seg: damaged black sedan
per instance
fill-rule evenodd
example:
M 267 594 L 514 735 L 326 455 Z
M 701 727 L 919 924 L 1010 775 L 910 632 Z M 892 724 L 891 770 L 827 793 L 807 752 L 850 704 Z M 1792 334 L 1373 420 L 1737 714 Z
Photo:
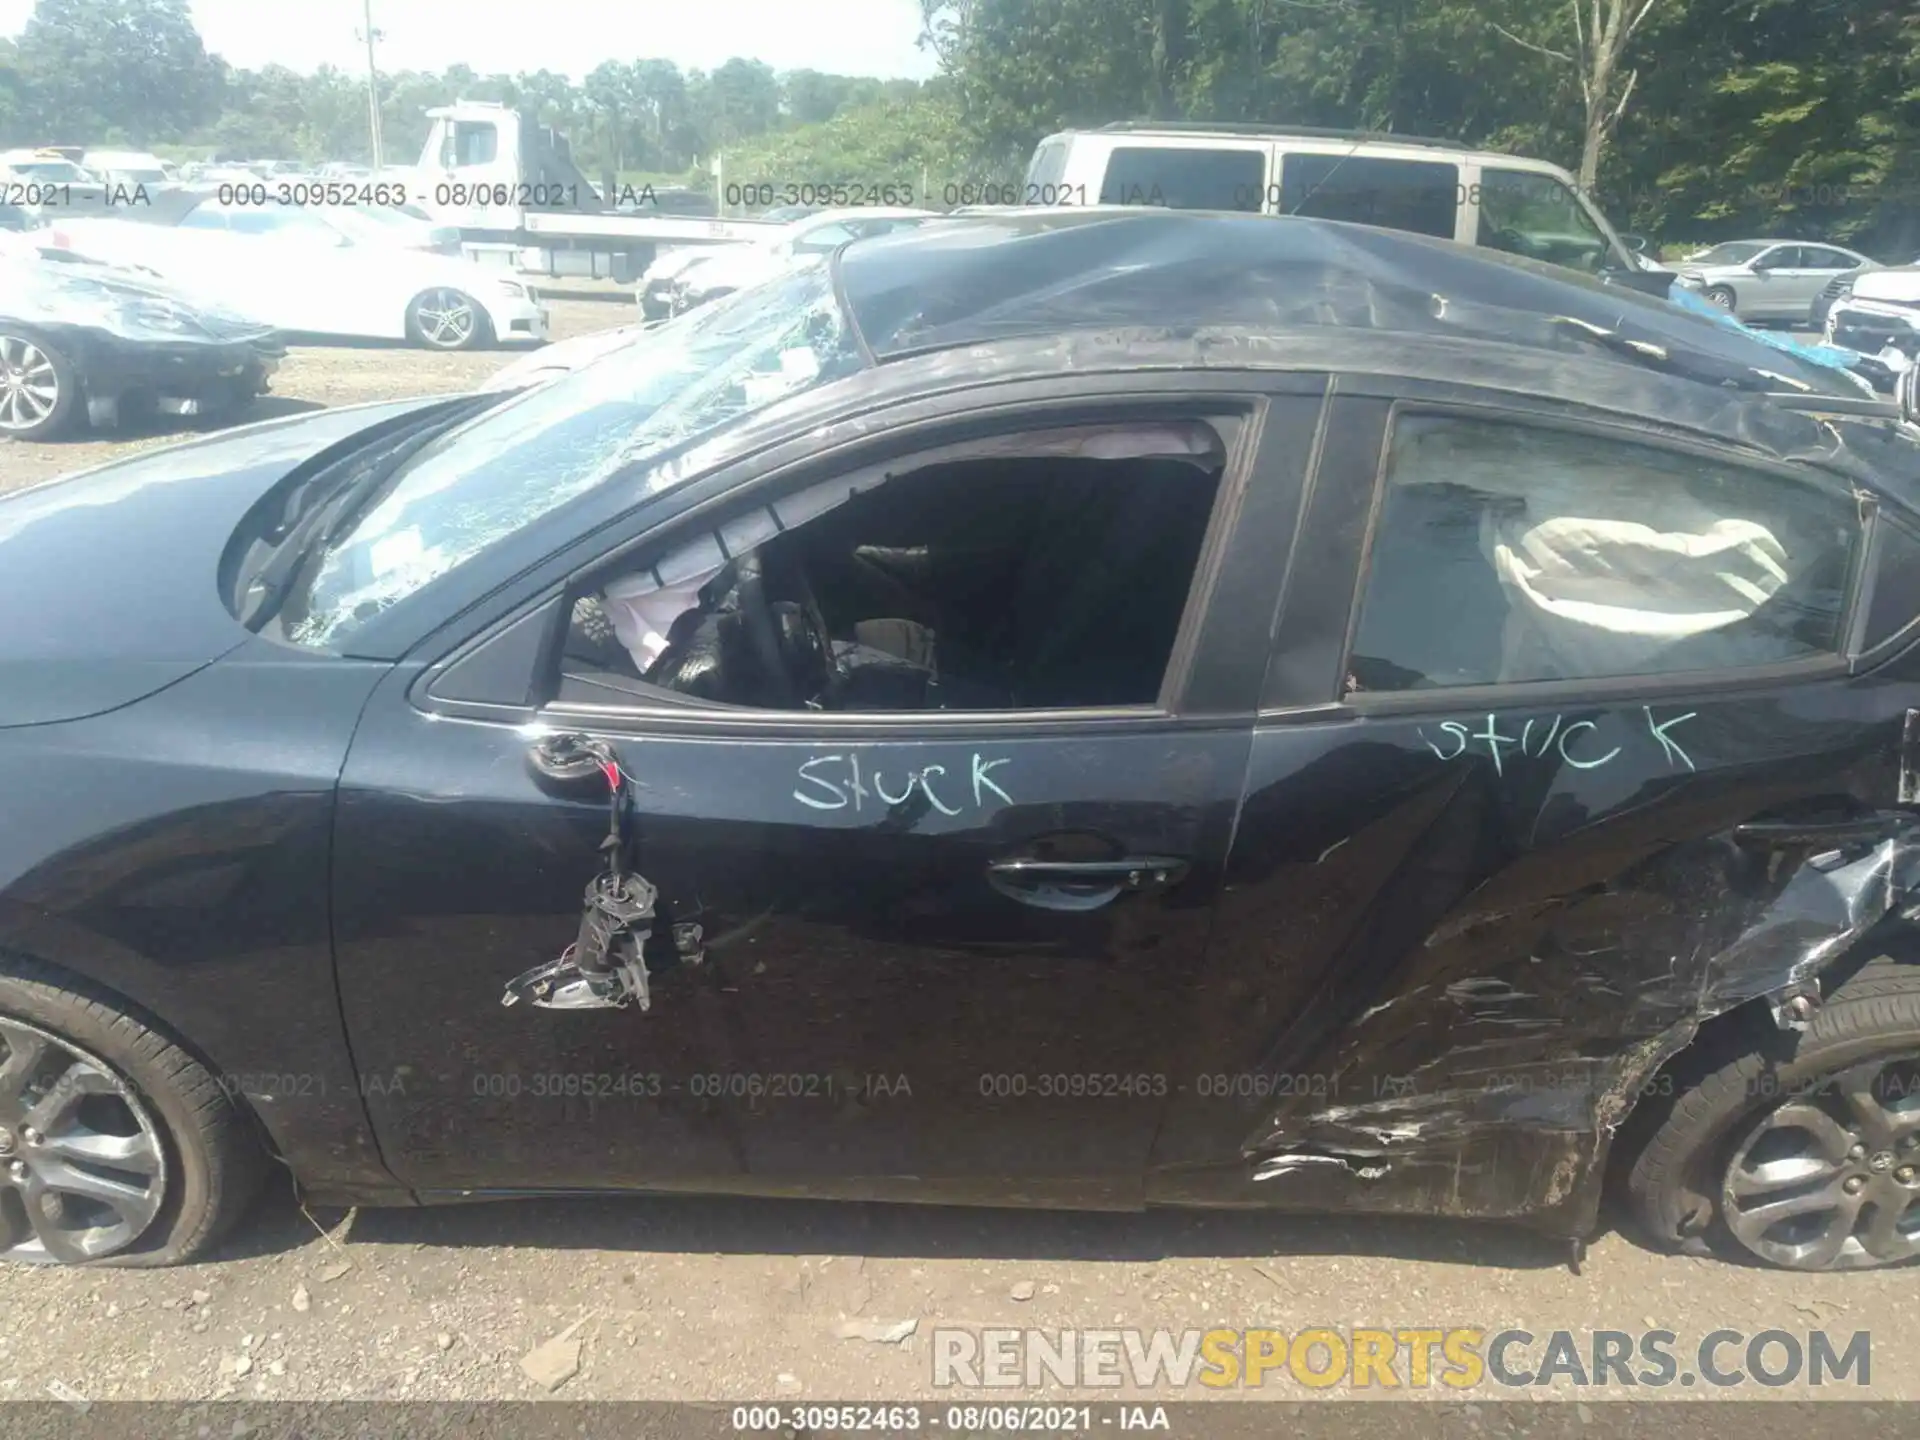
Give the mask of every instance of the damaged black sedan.
M 283 341 L 271 328 L 197 300 L 147 275 L 86 262 L 46 260 L 16 242 L 0 250 L 0 439 L 43 441 L 65 437 L 89 424 L 111 427 L 134 413 L 214 417 L 230 414 L 264 392 L 286 353 Z
M 394 1204 L 541 1192 L 671 1191 L 1089 1207 L 1324 1207 L 1510 1220 L 1577 1240 L 1596 1229 L 1611 1184 L 1649 1240 L 1812 1270 L 1897 1263 L 1920 1251 L 1920 866 L 1920 446 L 1907 422 L 1845 378 L 1648 298 L 1440 242 L 1335 223 L 1144 212 L 989 217 L 851 245 L 530 392 L 337 409 L 168 449 L 0 500 L 0 600 L 13 616 L 0 653 L 0 1242 L 15 1259 L 160 1264 L 196 1256 L 241 1212 L 277 1154 L 316 1202 Z

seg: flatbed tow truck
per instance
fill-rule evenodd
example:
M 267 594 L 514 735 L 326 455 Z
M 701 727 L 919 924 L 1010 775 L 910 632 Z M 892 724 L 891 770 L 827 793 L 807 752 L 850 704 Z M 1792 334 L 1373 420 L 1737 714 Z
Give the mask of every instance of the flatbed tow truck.
M 750 243 L 770 233 L 776 222 L 673 214 L 650 187 L 624 187 L 603 196 L 574 163 L 568 139 L 524 113 L 499 103 L 463 101 L 426 112 L 432 123 L 417 166 L 410 171 L 384 170 L 381 180 L 405 179 L 412 202 L 461 232 L 462 247 L 472 257 L 540 275 L 607 278 L 623 284 L 637 280 L 663 248 Z

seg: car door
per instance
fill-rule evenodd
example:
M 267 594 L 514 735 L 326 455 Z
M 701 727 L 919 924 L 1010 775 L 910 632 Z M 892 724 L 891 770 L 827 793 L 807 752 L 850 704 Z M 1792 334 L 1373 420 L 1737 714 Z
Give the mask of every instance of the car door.
M 1753 281 L 1739 284 L 1736 289 L 1738 314 L 1743 318 L 1781 319 L 1803 315 L 1813 299 L 1810 293 L 1803 302 L 1800 297 L 1805 281 L 1801 260 L 1803 248 L 1797 245 L 1779 245 L 1761 253 L 1750 263 Z
M 1862 263 L 1861 258 L 1833 247 L 1809 245 L 1800 247 L 1799 266 L 1796 278 L 1800 283 L 1797 290 L 1804 295 L 1804 308 L 1798 318 L 1804 318 L 1811 310 L 1812 304 L 1833 280 L 1854 273 Z
M 1871 515 L 1845 483 L 1785 470 L 1736 451 L 1578 420 L 1570 410 L 1432 387 L 1397 404 L 1385 384 L 1337 402 L 1280 620 L 1242 813 L 1193 1028 L 1208 1078 L 1168 1115 L 1150 1170 L 1149 1197 L 1505 1216 L 1594 1203 L 1580 1177 L 1658 1066 L 1706 1016 L 1780 987 L 1885 910 L 1884 857 L 1866 847 L 1899 801 L 1901 732 L 1912 690 L 1849 675 L 1849 617 Z M 1879 631 L 1913 633 L 1905 611 Z
M 372 1119 L 394 1171 L 421 1189 L 653 1187 L 1132 1205 L 1158 1120 L 1179 1082 L 1168 1065 L 1194 994 L 1244 776 L 1264 637 L 1280 578 L 1271 556 L 1293 520 L 1324 381 L 1278 398 L 1219 391 L 1181 401 L 1191 415 L 1231 411 L 1237 439 L 1220 490 L 1198 513 L 1206 535 L 1193 578 L 1141 569 L 1138 584 L 1172 591 L 1181 629 L 1153 704 L 1008 712 L 792 713 L 687 703 L 641 682 L 552 672 L 578 632 L 573 589 L 548 594 L 423 676 L 403 668 L 370 704 L 343 774 L 334 878 L 341 995 L 361 1066 L 406 1068 L 406 1089 L 368 1096 Z M 605 785 L 547 779 L 532 754 L 558 736 L 597 741 L 631 781 L 631 863 L 659 892 L 648 956 L 650 1009 L 562 1011 L 501 1003 L 506 981 L 561 954 L 579 929 L 581 893 L 600 870 L 609 814 Z M 745 474 L 699 535 L 734 535 L 759 508 L 757 485 L 833 484 L 904 443 L 882 426 L 876 438 Z M 685 530 L 613 534 L 587 569 L 632 554 L 640 574 L 672 572 Z M 1139 552 L 1116 543 L 1086 557 L 1112 566 Z M 995 435 L 1020 436 L 1038 420 L 996 418 Z M 1125 404 L 1165 407 L 1170 382 Z

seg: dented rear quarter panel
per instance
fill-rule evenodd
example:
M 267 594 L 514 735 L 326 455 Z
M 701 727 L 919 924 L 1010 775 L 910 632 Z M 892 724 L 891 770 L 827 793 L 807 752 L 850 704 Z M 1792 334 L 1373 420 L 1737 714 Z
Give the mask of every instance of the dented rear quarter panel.
M 1256 728 L 1246 800 L 1213 933 L 1192 1071 L 1212 1078 L 1188 1087 L 1162 1134 L 1150 1192 L 1165 1198 L 1519 1218 L 1577 1234 L 1593 1224 L 1611 1134 L 1706 1019 L 1818 974 L 1903 903 L 1915 880 L 1920 821 L 1897 810 L 1908 709 L 1919 694 L 1909 660 L 1870 676 L 1662 692 L 1644 699 L 1433 714 L 1324 713 L 1271 717 Z M 1734 827 L 1765 817 L 1879 813 L 1890 836 L 1845 847 L 1742 844 Z M 1239 1164 L 1207 1164 L 1232 1139 Z

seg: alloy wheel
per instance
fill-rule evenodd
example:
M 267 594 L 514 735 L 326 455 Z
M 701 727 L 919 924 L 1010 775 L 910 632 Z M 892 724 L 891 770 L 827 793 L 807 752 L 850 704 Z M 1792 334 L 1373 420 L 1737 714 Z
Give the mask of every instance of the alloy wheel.
M 415 317 L 419 332 L 425 341 L 436 348 L 457 349 L 469 342 L 473 336 L 478 322 L 472 302 L 460 292 L 449 289 L 436 289 L 422 296 L 415 306 Z
M 1755 1125 L 1735 1151 L 1723 1181 L 1723 1212 L 1733 1236 L 1756 1256 L 1787 1269 L 1817 1270 L 1882 1266 L 1920 1256 L 1920 1059 L 1880 1058 L 1856 1064 L 1778 1105 Z
M 0 1016 L 0 1257 L 26 1263 L 78 1263 L 110 1256 L 136 1243 L 162 1208 L 168 1181 L 165 1151 L 157 1127 L 130 1085 L 104 1062 L 64 1039 L 17 1020 Z
M 29 340 L 16 336 L 0 335 L 0 430 L 23 432 L 42 424 L 53 411 L 59 399 L 59 381 L 51 358 Z

